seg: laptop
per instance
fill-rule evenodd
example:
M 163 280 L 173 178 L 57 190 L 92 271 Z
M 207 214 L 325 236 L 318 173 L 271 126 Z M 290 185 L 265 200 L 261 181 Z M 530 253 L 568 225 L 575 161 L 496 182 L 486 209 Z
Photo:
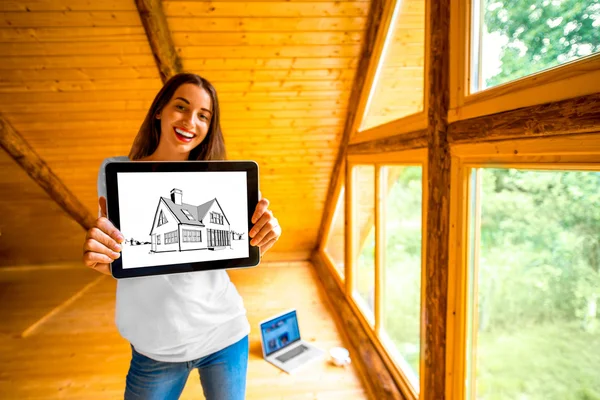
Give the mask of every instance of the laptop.
M 264 359 L 269 362 L 290 374 L 305 365 L 323 356 L 325 352 L 311 344 L 301 340 L 296 310 L 294 309 L 260 322 L 261 340 Z

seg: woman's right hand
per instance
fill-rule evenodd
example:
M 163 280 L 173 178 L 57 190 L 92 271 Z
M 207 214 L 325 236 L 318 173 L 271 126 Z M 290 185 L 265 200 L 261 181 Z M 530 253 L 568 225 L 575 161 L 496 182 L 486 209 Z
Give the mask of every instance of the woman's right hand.
M 83 263 L 88 267 L 107 275 L 111 275 L 110 266 L 111 262 L 120 257 L 120 252 L 122 248 L 120 244 L 124 242 L 124 237 L 106 217 L 106 199 L 100 196 L 99 201 L 101 216 L 96 220 L 94 225 L 87 231 L 86 238 L 83 248 Z

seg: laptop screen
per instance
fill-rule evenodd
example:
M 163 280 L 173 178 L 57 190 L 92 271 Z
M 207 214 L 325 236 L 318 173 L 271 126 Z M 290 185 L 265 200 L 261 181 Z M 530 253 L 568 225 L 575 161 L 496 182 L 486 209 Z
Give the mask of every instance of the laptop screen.
M 300 335 L 296 312 L 297 311 L 292 311 L 283 315 L 265 322 L 261 324 L 261 332 L 263 343 L 263 347 L 267 356 L 299 340 L 300 340 Z

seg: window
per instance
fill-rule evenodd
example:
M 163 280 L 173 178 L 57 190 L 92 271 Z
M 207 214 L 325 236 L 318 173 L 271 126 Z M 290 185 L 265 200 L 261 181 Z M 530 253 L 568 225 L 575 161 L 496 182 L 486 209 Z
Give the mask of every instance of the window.
M 191 230 L 183 229 L 183 242 L 201 242 L 201 231 L 195 230 Z
M 600 398 L 600 381 L 597 374 L 600 369 L 600 316 L 598 310 L 600 289 L 600 171 L 575 171 L 477 168 L 471 171 L 469 223 L 467 329 L 467 399 L 507 398 L 548 399 L 575 399 Z
M 356 202 L 355 209 L 354 239 L 356 252 L 355 257 L 355 270 L 353 296 L 369 321 L 374 325 L 375 281 L 375 232 L 374 193 L 375 167 L 371 165 L 361 165 L 354 167 L 353 174 L 355 191 L 354 198 Z
M 360 130 L 365 130 L 422 111 L 424 106 L 424 74 L 425 32 L 425 0 L 405 0 L 396 2 L 394 14 L 372 88 Z
M 471 93 L 512 81 L 595 53 L 600 52 L 600 4 L 595 0 L 547 0 L 502 2 L 493 0 L 473 0 L 471 16 Z
M 156 237 L 157 245 L 160 245 L 161 243 L 161 234 L 156 234 Z
M 162 210 L 161 209 L 159 216 L 158 224 L 157 227 L 158 227 L 167 223 L 168 222 L 165 216 L 164 215 Z
M 325 250 L 333 262 L 334 266 L 340 277 L 344 277 L 345 226 L 344 222 L 345 220 L 345 192 L 343 186 L 339 195 L 338 200 L 326 244 Z
M 223 225 L 223 215 L 220 214 L 215 212 L 211 212 L 211 223 L 219 224 Z
M 421 308 L 422 220 L 423 199 L 422 187 L 423 183 L 421 166 L 387 166 L 381 168 L 383 212 L 382 219 L 384 240 L 383 273 L 384 274 L 382 335 L 392 356 L 408 378 L 414 388 L 419 388 L 420 340 L 420 312 Z
M 231 242 L 230 241 L 230 235 L 229 231 L 209 229 L 207 229 L 208 241 L 208 247 L 218 247 L 229 246 Z
M 175 231 L 169 232 L 164 234 L 165 238 L 165 244 L 179 243 L 178 242 L 178 232 L 176 229 Z
M 414 150 L 373 155 L 350 155 L 348 159 L 351 175 L 346 182 L 351 209 L 348 222 L 352 235 L 351 241 L 353 256 L 349 259 L 352 263 L 346 271 L 346 289 L 352 292 L 352 300 L 365 328 L 371 330 L 379 344 L 385 349 L 394 365 L 396 373 L 410 392 L 413 398 L 417 398 L 420 390 L 422 301 L 423 245 L 423 223 L 425 216 L 424 186 L 426 171 L 427 149 Z
M 194 218 L 190 213 L 188 210 L 184 209 L 180 210 L 183 212 L 188 219 L 189 220 L 194 220 Z

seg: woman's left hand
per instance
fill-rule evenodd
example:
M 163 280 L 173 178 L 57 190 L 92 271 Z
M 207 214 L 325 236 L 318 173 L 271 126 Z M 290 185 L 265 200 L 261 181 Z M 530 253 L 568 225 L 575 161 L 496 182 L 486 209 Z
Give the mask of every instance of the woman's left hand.
M 265 254 L 275 243 L 279 238 L 282 232 L 277 219 L 273 215 L 272 211 L 268 209 L 269 201 L 265 198 L 261 198 L 257 205 L 251 220 L 254 225 L 253 226 L 249 233 L 249 237 L 253 239 L 250 242 L 251 245 L 259 247 L 261 256 Z

